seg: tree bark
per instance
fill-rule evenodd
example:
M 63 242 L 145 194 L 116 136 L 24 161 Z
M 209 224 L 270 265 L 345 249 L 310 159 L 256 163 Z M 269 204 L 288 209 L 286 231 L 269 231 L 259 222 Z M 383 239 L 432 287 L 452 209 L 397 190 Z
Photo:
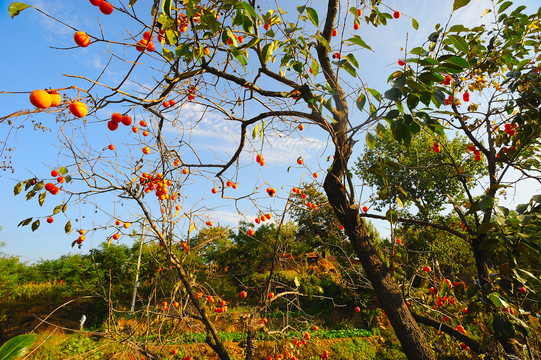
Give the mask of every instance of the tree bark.
M 335 90 L 333 97 L 335 107 L 331 110 L 334 122 L 325 129 L 329 134 L 335 146 L 334 161 L 326 176 L 324 183 L 324 189 L 331 205 L 338 219 L 343 226 L 383 309 L 384 309 L 408 359 L 413 360 L 434 360 L 435 356 L 429 344 L 424 337 L 419 326 L 408 309 L 396 283 L 392 278 L 389 270 L 383 263 L 370 239 L 364 222 L 361 218 L 359 212 L 359 206 L 354 203 L 355 197 L 353 187 L 348 178 L 348 163 L 352 153 L 353 140 L 348 137 L 348 118 L 349 114 L 346 94 L 340 85 L 339 79 L 330 62 L 328 49 L 319 40 L 316 47 L 318 59 L 326 81 Z M 339 0 L 328 0 L 326 19 L 321 36 L 330 43 L 333 29 L 338 12 Z M 345 181 L 347 181 L 350 194 L 346 193 Z
M 389 270 L 383 263 L 369 237 L 364 222 L 360 217 L 358 206 L 349 204 L 345 195 L 342 184 L 331 171 L 326 177 L 324 187 L 329 200 L 338 218 L 342 224 L 365 271 L 374 289 L 378 299 L 388 318 L 397 336 L 408 359 L 413 360 L 436 359 L 429 344 L 424 337 L 422 331 L 410 312 Z

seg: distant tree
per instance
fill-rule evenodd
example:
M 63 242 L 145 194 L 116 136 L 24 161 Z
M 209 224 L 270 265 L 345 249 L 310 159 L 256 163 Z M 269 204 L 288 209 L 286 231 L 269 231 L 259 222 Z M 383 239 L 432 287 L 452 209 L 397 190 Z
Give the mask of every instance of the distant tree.
M 435 218 L 443 211 L 445 206 L 452 205 L 452 201 L 459 203 L 466 199 L 466 191 L 463 185 L 474 186 L 478 178 L 486 173 L 486 164 L 476 161 L 464 150 L 470 145 L 466 137 L 457 135 L 450 139 L 446 136 L 440 137 L 428 131 L 422 131 L 413 135 L 408 146 L 396 142 L 390 128 L 380 127 L 380 133 L 375 138 L 374 149 L 366 151 L 355 163 L 357 176 L 376 192 L 373 201 L 376 210 L 383 210 L 397 203 L 403 207 L 400 212 L 426 220 Z M 438 144 L 440 151 L 434 151 L 434 143 Z M 462 172 L 457 175 L 457 167 Z M 440 152 L 442 148 L 446 148 L 444 152 Z

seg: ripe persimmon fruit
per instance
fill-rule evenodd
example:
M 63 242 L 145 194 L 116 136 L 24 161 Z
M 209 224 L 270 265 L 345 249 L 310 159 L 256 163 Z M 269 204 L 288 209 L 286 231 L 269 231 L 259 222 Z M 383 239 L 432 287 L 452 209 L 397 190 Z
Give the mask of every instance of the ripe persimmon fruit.
M 99 6 L 100 11 L 104 14 L 107 15 L 111 14 L 113 11 L 113 7 L 109 2 L 105 1 L 103 1 Z
M 43 109 L 45 109 L 51 106 L 52 102 L 52 98 L 51 98 L 50 94 L 43 90 L 36 90 L 32 91 L 29 98 L 30 98 L 30 102 L 36 107 Z
M 77 101 L 70 104 L 69 109 L 72 114 L 77 117 L 83 117 L 87 115 L 88 111 L 87 105 L 86 104 L 82 102 Z
M 140 39 L 136 44 L 136 50 L 140 52 L 144 51 L 148 43 L 149 42 L 145 39 Z
M 112 121 L 108 121 L 107 124 L 108 129 L 112 131 L 115 131 L 118 127 L 118 123 Z
M 132 123 L 132 118 L 129 116 L 122 116 L 122 120 L 121 120 L 123 124 L 124 125 L 126 126 L 130 126 Z
M 62 99 L 60 94 L 56 91 L 48 91 L 48 92 L 51 97 L 52 101 L 51 105 L 52 107 L 56 107 L 60 104 Z
M 116 112 L 114 112 L 111 116 L 111 121 L 113 121 L 113 122 L 118 124 L 119 123 L 122 121 L 122 115 L 120 113 Z
M 85 32 L 81 31 L 77 31 L 74 35 L 74 40 L 77 45 L 81 47 L 87 47 L 90 43 L 90 39 L 88 35 Z

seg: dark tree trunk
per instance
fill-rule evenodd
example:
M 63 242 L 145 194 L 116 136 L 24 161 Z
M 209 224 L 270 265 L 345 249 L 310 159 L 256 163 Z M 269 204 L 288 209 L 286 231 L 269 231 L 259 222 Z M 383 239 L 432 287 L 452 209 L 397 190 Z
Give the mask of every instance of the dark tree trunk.
M 424 337 L 419 326 L 408 309 L 396 283 L 392 278 L 389 269 L 384 265 L 368 235 L 366 227 L 359 214 L 359 206 L 355 204 L 354 189 L 348 178 L 348 163 L 352 153 L 353 140 L 348 137 L 349 115 L 346 94 L 342 88 L 330 62 L 328 49 L 319 40 L 316 49 L 318 59 L 327 83 L 335 90 L 333 97 L 335 107 L 331 110 L 334 122 L 329 124 L 318 112 L 313 112 L 314 116 L 320 116 L 319 123 L 322 128 L 329 133 L 335 147 L 334 161 L 325 178 L 324 189 L 331 205 L 338 219 L 343 226 L 363 267 L 381 305 L 385 311 L 408 359 L 413 360 L 434 360 L 435 356 L 429 344 Z M 328 0 L 327 12 L 325 23 L 321 36 L 330 43 L 331 37 L 338 11 L 339 0 Z
M 325 179 L 324 188 L 336 215 L 342 224 L 367 275 L 374 289 L 378 299 L 388 318 L 402 346 L 404 352 L 410 360 L 436 359 L 429 344 L 424 337 L 422 331 L 410 312 L 388 268 L 384 265 L 368 235 L 364 221 L 360 218 L 358 206 L 349 204 L 344 191 L 342 183 L 330 172 Z

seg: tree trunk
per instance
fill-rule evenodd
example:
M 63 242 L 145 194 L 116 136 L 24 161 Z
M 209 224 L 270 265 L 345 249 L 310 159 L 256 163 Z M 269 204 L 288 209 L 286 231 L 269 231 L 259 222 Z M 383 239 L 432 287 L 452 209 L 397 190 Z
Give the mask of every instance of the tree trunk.
M 410 312 L 389 270 L 383 263 L 368 235 L 364 221 L 360 218 L 358 205 L 352 205 L 348 201 L 342 184 L 331 169 L 325 180 L 324 187 L 328 198 L 352 245 L 375 291 L 376 295 L 390 322 L 397 336 L 408 359 L 413 360 L 436 359 L 429 344 L 424 337 L 422 331 Z M 339 158 L 338 151 L 334 158 Z

